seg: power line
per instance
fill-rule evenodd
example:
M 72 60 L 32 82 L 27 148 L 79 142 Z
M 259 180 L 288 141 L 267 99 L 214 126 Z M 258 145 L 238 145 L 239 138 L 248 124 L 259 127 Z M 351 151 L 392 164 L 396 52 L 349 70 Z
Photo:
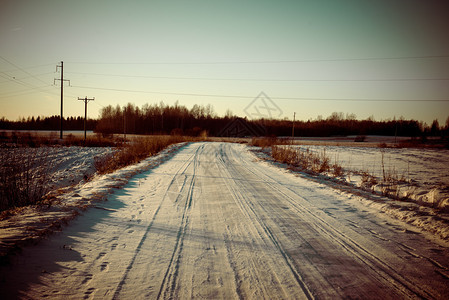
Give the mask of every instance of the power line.
M 39 65 L 35 65 L 31 66 L 21 67 L 21 69 L 25 70 L 41 68 L 41 67 L 45 67 L 54 65 L 54 62 L 51 63 Z M 13 68 L 15 69 L 5 70 L 5 72 L 11 72 L 17 70 L 17 67 Z
M 449 58 L 449 55 L 429 55 L 425 56 L 408 56 L 386 57 L 370 57 L 348 58 L 319 59 L 290 60 L 276 60 L 254 61 L 220 61 L 198 62 L 84 62 L 80 61 L 78 62 L 74 61 L 68 63 L 75 64 L 105 65 L 195 65 L 222 64 L 271 64 L 294 63 L 326 62 L 362 61 L 368 61 L 391 60 L 433 59 L 442 58 Z
M 39 91 L 37 92 L 47 93 L 45 94 L 54 95 L 58 95 L 55 93 L 50 93 L 52 92 L 48 90 L 51 88 L 53 88 L 53 86 L 46 86 L 48 87 L 31 88 L 27 90 L 18 91 L 9 93 L 2 94 L 1 93 L 0 98 L 7 98 L 20 96 L 35 93 L 37 89 Z
M 24 77 L 20 79 L 13 76 L 8 75 L 6 72 L 0 72 L 5 75 L 1 76 L 7 80 L 18 84 L 19 84 L 28 88 L 27 92 L 28 91 L 33 90 L 37 90 L 44 93 L 51 95 L 51 93 L 50 93 L 44 89 L 50 87 L 47 82 L 46 82 L 39 78 L 37 76 L 49 74 L 50 73 L 46 73 L 38 75 L 34 75 L 30 73 L 23 68 L 14 63 L 7 59 L 2 56 L 0 56 L 0 60 L 1 59 L 17 69 L 28 75 L 28 77 Z M 36 86 L 30 83 L 25 82 L 21 79 L 26 79 L 31 77 L 39 81 L 44 84 L 46 85 L 42 87 Z M 21 93 L 25 91 L 18 91 L 0 96 L 2 98 L 20 95 L 27 94 L 30 92 L 23 93 Z M 36 67 L 31 67 L 29 68 L 34 68 L 43 66 L 47 66 L 49 64 L 45 64 L 46 65 L 34 66 Z
M 99 107 L 104 108 L 105 106 L 99 103 L 98 102 L 99 101 L 97 101 L 93 103 L 99 106 Z
M 401 81 L 445 81 L 449 80 L 449 78 L 393 78 L 379 79 L 381 78 L 373 79 L 308 79 L 267 79 L 245 78 L 217 78 L 195 77 L 180 77 L 158 76 L 133 75 L 117 74 L 97 73 L 75 72 L 66 72 L 72 74 L 86 75 L 103 76 L 117 77 L 130 78 L 141 78 L 158 79 L 181 80 L 197 80 L 220 81 L 251 81 L 274 82 L 359 82 L 368 82 Z
M 49 93 L 43 89 L 51 86 L 46 83 L 45 82 L 46 85 L 42 87 L 36 86 L 32 84 L 28 83 L 9 75 L 3 72 L 1 72 L 0 77 L 2 77 L 13 83 L 18 84 L 27 88 L 27 90 L 25 91 L 32 90 L 39 90 L 40 92 Z M 17 92 L 13 92 L 13 94 L 16 93 L 18 93 Z M 4 97 L 5 95 L 6 94 L 1 95 Z M 22 92 L 23 91 L 18 91 L 18 92 Z
M 5 58 L 1 56 L 0 57 L 1 59 L 18 69 L 37 80 L 41 82 L 41 83 L 48 84 L 42 80 L 34 75 L 25 70 L 19 66 L 10 61 Z
M 6 72 L 0 72 L 4 74 L 5 75 L 0 77 L 2 77 L 6 79 L 6 80 L 0 82 L 0 84 L 5 83 L 9 81 L 15 82 L 13 81 L 16 80 L 23 80 L 31 78 L 33 76 L 17 77 L 8 75 Z M 45 73 L 37 74 L 34 76 L 39 76 L 51 74 L 54 74 L 54 72 L 47 72 Z
M 51 72 L 47 72 L 33 75 L 31 75 L 24 77 L 20 77 L 21 80 L 31 78 L 31 77 L 36 78 L 37 76 L 41 76 L 46 75 L 53 74 L 56 72 L 52 71 Z
M 189 93 L 158 92 L 156 91 L 131 90 L 111 88 L 92 87 L 86 86 L 71 86 L 75 88 L 79 88 L 110 91 L 121 92 L 141 93 L 166 95 L 187 96 L 208 97 L 227 98 L 250 99 L 254 99 L 254 96 L 234 95 L 211 94 Z M 429 101 L 434 102 L 449 102 L 449 99 L 366 99 L 334 98 L 323 98 L 301 97 L 270 97 L 282 100 L 290 100 L 313 101 L 340 101 L 371 102 L 425 102 Z

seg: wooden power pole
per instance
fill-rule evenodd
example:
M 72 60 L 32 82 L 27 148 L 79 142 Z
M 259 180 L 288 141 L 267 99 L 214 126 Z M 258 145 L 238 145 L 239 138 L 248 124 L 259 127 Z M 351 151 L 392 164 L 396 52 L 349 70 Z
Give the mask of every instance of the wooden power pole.
M 59 80 L 61 81 L 61 98 L 60 111 L 61 109 L 60 116 L 60 139 L 63 139 L 63 91 L 64 81 L 69 81 L 69 85 L 70 84 L 70 80 L 64 79 L 63 76 L 63 61 L 61 61 L 61 65 L 57 65 L 56 68 L 57 71 L 59 67 L 60 69 L 61 67 L 61 78 L 59 79 L 54 79 L 54 81 Z
M 294 140 L 294 136 L 295 122 L 295 118 L 296 112 L 294 112 L 293 122 L 292 129 L 292 137 Z
M 85 110 L 84 127 L 84 140 L 86 140 L 86 130 L 87 114 L 87 104 L 90 100 L 91 101 L 95 100 L 95 98 L 87 98 L 87 96 L 84 98 L 82 98 L 78 97 L 78 100 L 80 100 L 84 101 L 85 105 Z

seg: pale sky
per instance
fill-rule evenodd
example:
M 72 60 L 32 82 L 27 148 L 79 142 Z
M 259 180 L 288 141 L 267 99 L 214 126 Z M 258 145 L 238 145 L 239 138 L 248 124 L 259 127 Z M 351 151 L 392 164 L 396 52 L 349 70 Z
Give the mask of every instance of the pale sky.
M 101 107 L 108 105 L 126 105 L 129 101 L 140 107 L 146 103 L 180 104 L 190 108 L 195 104 L 211 104 L 219 115 L 224 115 L 227 109 L 242 117 L 246 115 L 245 109 L 263 91 L 281 111 L 280 118 L 292 118 L 295 111 L 297 119 L 306 120 L 329 116 L 333 111 L 356 115 L 360 120 L 372 116 L 377 120 L 397 118 L 414 119 L 431 123 L 434 118 L 444 124 L 449 113 L 449 3 L 445 1 L 400 0 L 284 1 L 127 1 L 3 0 L 0 5 L 0 115 L 12 120 L 22 117 L 60 115 L 60 82 L 53 79 L 61 77 L 55 66 L 64 60 L 64 78 L 71 81 L 64 89 L 64 116 L 84 116 L 84 104 L 77 97 L 96 97 L 88 106 L 89 117 L 97 118 Z

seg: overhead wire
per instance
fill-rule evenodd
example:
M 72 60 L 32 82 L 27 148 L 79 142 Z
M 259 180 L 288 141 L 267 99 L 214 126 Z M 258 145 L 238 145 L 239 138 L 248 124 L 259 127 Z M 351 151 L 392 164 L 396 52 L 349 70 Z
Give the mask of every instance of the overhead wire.
M 30 73 L 21 67 L 8 60 L 2 56 L 0 54 L 0 59 L 4 60 L 4 61 L 18 69 L 31 77 L 32 77 L 37 80 L 41 82 L 41 83 L 48 84 L 42 80 L 38 77 Z
M 52 63 L 48 63 L 44 64 L 29 66 L 22 67 L 20 68 L 26 70 L 40 68 L 50 66 L 54 66 L 55 64 L 53 61 Z M 10 69 L 3 71 L 6 72 L 11 72 L 16 70 L 18 68 L 14 66 L 14 69 Z
M 100 76 L 161 79 L 178 80 L 198 80 L 231 81 L 252 81 L 275 82 L 359 82 L 410 81 L 447 81 L 449 78 L 378 78 L 364 79 L 360 78 L 354 79 L 273 79 L 241 78 L 221 78 L 187 77 L 153 76 L 137 75 L 115 74 L 99 73 L 77 72 L 65 72 L 68 74 L 74 74 Z M 354 58 L 317 59 L 295 60 L 252 61 L 190 62 L 146 62 L 126 63 L 114 62 L 110 63 L 102 62 L 67 62 L 73 64 L 91 64 L 104 65 L 108 64 L 123 65 L 146 64 L 251 64 L 299 63 L 320 62 L 368 61 L 391 60 L 399 60 L 449 58 L 449 55 L 430 55 L 427 56 L 378 57 Z M 253 99 L 254 96 L 192 93 L 183 93 L 152 91 L 111 88 L 104 87 L 82 86 L 73 86 L 71 87 L 78 88 L 122 92 L 143 93 L 167 95 L 188 96 L 228 98 Z M 359 98 L 355 99 L 345 98 L 322 98 L 300 97 L 271 97 L 276 99 L 285 100 L 318 101 L 365 101 L 398 102 L 419 102 L 426 101 L 447 102 L 449 99 L 367 99 Z M 42 89 L 50 86 L 38 87 L 2 72 L 5 76 L 1 77 L 27 87 L 31 90 L 38 90 L 51 94 L 47 91 L 43 91 Z M 50 74 L 46 73 L 38 75 L 33 75 L 21 67 L 1 56 L 1 59 L 29 76 L 20 78 L 27 79 L 31 77 L 43 83 L 48 84 L 36 76 Z M 67 93 L 66 96 L 75 97 L 73 94 Z M 1 97 L 10 97 L 11 93 L 7 95 L 0 96 Z M 20 93 L 25 91 L 18 91 Z
M 35 89 L 28 89 L 30 90 L 25 90 L 13 92 L 6 94 L 0 95 L 0 98 L 7 98 L 21 96 L 31 94 L 36 92 Z M 52 86 L 48 86 L 46 89 L 48 90 L 43 90 L 46 88 L 39 88 L 41 89 L 40 92 L 43 92 L 53 96 L 58 94 L 56 93 L 52 93 L 50 90 L 50 88 L 54 88 Z
M 7 79 L 12 82 L 16 84 L 18 84 L 27 88 L 25 91 L 33 90 L 39 90 L 42 92 L 47 92 L 42 89 L 49 87 L 52 85 L 39 86 L 36 86 L 32 84 L 28 83 L 14 77 L 12 77 L 3 72 L 1 72 L 0 76 Z M 0 94 L 0 97 L 8 97 L 4 95 L 6 95 L 9 93 L 7 92 L 3 94 Z M 22 91 L 16 91 L 20 93 L 23 92 L 24 92 L 24 90 L 20 90 Z M 13 94 L 17 92 L 11 92 L 8 94 Z
M 250 61 L 226 61 L 182 62 L 114 62 L 102 62 L 70 61 L 67 63 L 76 64 L 103 65 L 195 65 L 222 64 L 271 64 L 294 63 L 324 62 L 331 62 L 354 61 L 368 61 L 391 60 L 401 60 L 424 59 L 449 58 L 449 55 L 429 55 L 425 56 L 408 56 L 386 57 L 370 57 L 348 58 L 315 59 L 291 60 L 272 60 Z
M 340 62 L 351 61 L 410 60 L 449 58 L 449 55 L 430 55 L 426 56 L 412 56 L 390 57 L 349 58 L 323 59 L 289 60 L 257 61 L 220 61 L 198 62 L 99 62 L 68 62 L 73 63 L 97 65 L 189 65 L 250 64 L 269 64 L 327 62 Z M 72 74 L 115 77 L 132 78 L 164 79 L 171 80 L 192 80 L 215 81 L 239 81 L 272 82 L 397 82 L 420 81 L 447 81 L 449 78 L 376 78 L 364 79 L 360 78 L 354 79 L 277 79 L 239 78 L 222 78 L 188 77 L 153 76 L 141 75 L 112 74 L 102 73 L 73 72 L 69 72 Z M 85 86 L 72 86 L 74 87 L 90 89 L 120 92 L 142 93 L 166 95 L 206 97 L 255 99 L 253 96 L 192 93 L 181 93 L 139 90 Z M 271 97 L 276 99 L 310 101 L 373 101 L 384 102 L 388 101 L 403 102 L 434 101 L 449 101 L 449 99 L 364 99 L 334 98 L 286 97 Z
M 449 80 L 449 76 L 448 78 L 388 78 L 382 79 L 378 78 L 368 79 L 305 79 L 268 79 L 246 78 L 217 78 L 195 77 L 181 77 L 159 76 L 134 75 L 118 74 L 96 73 L 80 72 L 67 72 L 67 74 L 89 75 L 98 76 L 120 77 L 127 78 L 137 78 L 158 79 L 181 80 L 193 80 L 226 81 L 240 81 L 273 82 L 355 82 L 359 81 L 364 82 L 368 82 L 373 81 L 373 82 L 396 81 L 445 81 Z
M 254 99 L 254 96 L 236 95 L 211 94 L 191 93 L 179 93 L 169 92 L 151 91 L 137 90 L 123 89 L 98 87 L 86 86 L 71 86 L 75 88 L 79 88 L 120 92 L 142 93 L 167 95 L 186 96 L 208 97 L 227 98 L 250 99 Z M 374 99 L 358 98 L 354 99 L 348 98 L 324 98 L 302 97 L 274 97 L 270 97 L 281 100 L 291 100 L 314 101 L 350 101 L 365 102 L 363 101 L 372 102 L 421 102 L 425 101 L 440 102 L 448 102 L 449 99 Z
M 2 77 L 12 82 L 23 86 L 27 88 L 27 90 L 23 90 L 14 92 L 0 94 L 0 98 L 3 98 L 16 96 L 23 95 L 31 93 L 36 90 L 40 92 L 46 93 L 53 96 L 54 94 L 46 90 L 46 88 L 53 86 L 36 76 L 40 76 L 50 74 L 49 72 L 41 74 L 35 75 L 30 73 L 23 68 L 12 62 L 4 57 L 0 55 L 0 59 L 1 59 L 18 70 L 28 75 L 27 77 L 23 77 L 19 78 L 15 76 L 11 76 L 4 71 L 0 72 L 4 75 Z M 29 78 L 33 78 L 46 85 L 44 86 L 37 86 L 28 82 L 23 81 L 23 79 L 27 79 Z M 39 67 L 44 65 L 36 66 L 34 67 Z M 13 71 L 8 71 L 11 72 Z

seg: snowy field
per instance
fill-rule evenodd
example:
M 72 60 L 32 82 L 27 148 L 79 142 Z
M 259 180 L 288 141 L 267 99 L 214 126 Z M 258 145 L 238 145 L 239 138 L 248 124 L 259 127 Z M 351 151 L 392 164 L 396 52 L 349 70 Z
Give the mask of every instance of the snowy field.
M 32 148 L 25 147 L 21 148 L 4 148 L 0 149 L 6 157 L 12 158 L 17 161 L 28 162 L 30 158 L 34 161 L 47 164 L 49 176 L 48 187 L 50 191 L 75 185 L 84 180 L 89 178 L 94 175 L 96 171 L 94 163 L 96 157 L 102 157 L 113 152 L 115 148 L 107 147 L 85 147 L 73 146 L 69 147 L 61 146 L 50 147 L 42 146 L 44 147 Z M 32 163 L 35 168 L 41 167 Z M 30 173 L 35 173 L 32 169 Z
M 361 147 L 335 146 L 307 145 L 298 147 L 303 150 L 308 149 L 316 153 L 325 153 L 330 159 L 331 163 L 338 162 L 349 174 L 345 179 L 357 185 L 361 184 L 360 172 L 366 172 L 376 177 L 378 182 L 382 181 L 383 173 L 392 174 L 401 179 L 400 188 L 403 193 L 410 192 L 410 199 L 420 202 L 434 203 L 441 206 L 449 206 L 449 150 L 435 149 L 395 148 Z M 81 147 L 74 146 L 66 147 L 21 148 L 18 152 L 35 152 L 39 155 L 45 155 L 51 168 L 49 185 L 50 191 L 75 185 L 87 178 L 91 178 L 95 173 L 94 161 L 96 157 L 100 157 L 112 153 L 113 148 L 107 147 Z M 1 151 L 9 151 L 5 149 Z
M 78 187 L 66 198 L 90 199 L 95 206 L 86 211 L 62 231 L 13 257 L 10 265 L 0 267 L 0 289 L 5 299 L 67 298 L 72 299 L 196 299 L 334 299 L 339 298 L 394 299 L 414 298 L 445 299 L 449 298 L 449 250 L 447 243 L 379 211 L 376 206 L 369 206 L 370 199 L 330 187 L 328 183 L 317 181 L 276 166 L 255 156 L 245 145 L 225 143 L 192 143 L 171 152 L 166 151 L 135 166 L 128 167 L 106 176 L 99 176 Z M 91 200 L 102 190 L 106 192 L 107 202 Z M 390 201 L 377 197 L 376 203 Z
M 105 200 L 108 195 L 127 183 L 128 179 L 140 172 L 147 170 L 159 164 L 172 157 L 172 153 L 184 144 L 177 144 L 169 147 L 156 156 L 147 158 L 140 163 L 118 170 L 112 174 L 98 175 L 95 171 L 94 163 L 95 157 L 107 155 L 115 149 L 113 148 L 61 147 L 20 148 L 14 151 L 19 158 L 30 154 L 48 157 L 47 163 L 52 171 L 49 182 L 50 193 L 52 197 L 51 206 L 41 205 L 24 207 L 17 213 L 0 221 L 0 261 L 7 253 L 40 240 L 50 233 L 57 231 L 86 209 L 97 203 Z M 13 151 L 9 149 L 1 149 L 1 151 Z M 87 182 L 85 176 L 89 177 Z
M 346 171 L 346 180 L 359 186 L 362 180 L 361 173 L 367 173 L 376 177 L 378 183 L 382 182 L 384 174 L 396 176 L 399 179 L 398 186 L 401 198 L 407 194 L 410 199 L 422 203 L 432 204 L 440 208 L 449 207 L 449 150 L 442 149 L 420 148 L 389 148 L 367 147 L 324 146 L 316 145 L 305 145 L 303 146 L 296 146 L 303 150 L 309 150 L 319 154 L 325 153 L 330 159 L 330 163 L 337 163 L 343 167 Z M 379 186 L 374 186 L 375 191 L 379 189 Z
M 81 181 L 91 177 L 95 174 L 96 171 L 94 163 L 96 157 L 102 157 L 111 153 L 115 150 L 110 147 L 83 147 L 73 146 L 71 147 L 48 147 L 47 157 L 52 166 L 50 185 L 51 190 L 52 190 L 77 184 Z M 28 151 L 32 151 L 34 149 L 28 149 Z

